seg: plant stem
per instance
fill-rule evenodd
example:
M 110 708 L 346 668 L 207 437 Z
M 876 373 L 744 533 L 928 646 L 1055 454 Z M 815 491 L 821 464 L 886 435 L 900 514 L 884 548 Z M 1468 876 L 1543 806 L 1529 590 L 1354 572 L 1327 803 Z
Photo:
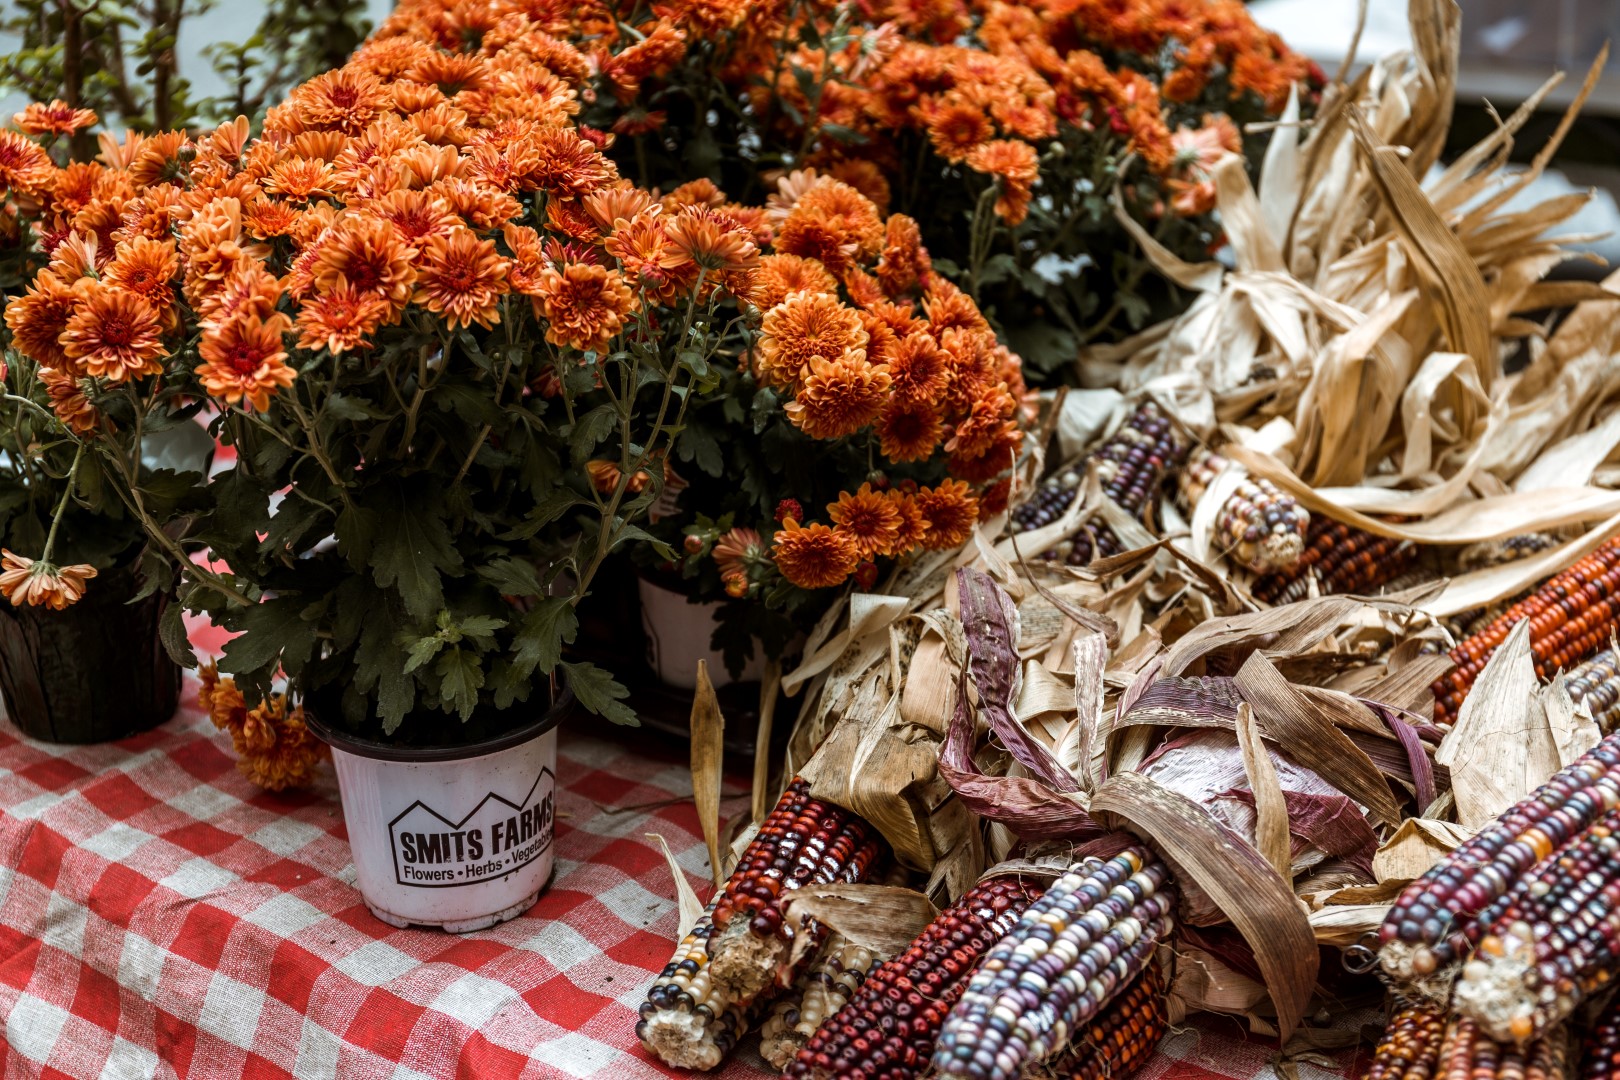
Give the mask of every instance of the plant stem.
M 76 475 L 84 450 L 84 443 L 80 442 L 77 446 L 72 464 L 65 480 L 62 495 L 54 511 L 52 523 L 45 542 L 40 561 L 46 563 L 50 562 L 60 525 L 76 481 Z

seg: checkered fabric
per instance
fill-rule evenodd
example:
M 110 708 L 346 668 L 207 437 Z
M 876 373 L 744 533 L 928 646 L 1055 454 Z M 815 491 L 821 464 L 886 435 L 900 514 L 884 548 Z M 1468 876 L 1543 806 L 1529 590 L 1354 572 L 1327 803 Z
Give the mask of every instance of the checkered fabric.
M 700 896 L 707 880 L 705 851 L 690 800 L 690 777 L 677 755 L 597 732 L 591 718 L 577 719 L 560 737 L 556 877 L 532 911 L 499 927 L 463 936 L 388 927 L 369 914 L 357 891 L 334 780 L 311 791 L 280 796 L 257 791 L 235 770 L 227 738 L 191 705 L 153 732 L 113 744 L 68 748 L 30 742 L 0 722 L 0 1016 L 4 1023 L 0 1076 L 12 1077 L 589 1078 L 625 1080 L 674 1075 L 643 1052 L 632 1033 L 644 989 L 670 956 L 676 917 L 666 863 L 647 833 L 662 833 Z M 1142 1078 L 1180 1077 L 1241 1080 L 1267 1073 L 1274 1048 L 1243 1041 L 1236 1024 L 1207 1021 L 1172 1036 Z M 727 1080 L 773 1075 L 747 1050 L 714 1075 Z M 730 781 L 723 813 L 744 808 L 745 780 Z M 1315 1080 L 1336 1074 L 1302 1063 L 1299 1075 Z

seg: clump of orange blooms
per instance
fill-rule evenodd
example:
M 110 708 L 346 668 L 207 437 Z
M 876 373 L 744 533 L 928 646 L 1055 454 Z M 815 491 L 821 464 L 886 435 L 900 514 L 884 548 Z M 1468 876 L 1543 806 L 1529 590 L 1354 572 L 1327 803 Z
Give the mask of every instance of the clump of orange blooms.
M 231 678 L 221 678 L 213 664 L 205 664 L 199 671 L 198 703 L 217 729 L 229 732 L 238 758 L 236 767 L 255 785 L 273 792 L 308 786 L 315 780 L 318 765 L 331 755 L 326 745 L 311 734 L 305 722 L 302 708 L 290 707 L 285 694 L 272 694 L 251 709 Z

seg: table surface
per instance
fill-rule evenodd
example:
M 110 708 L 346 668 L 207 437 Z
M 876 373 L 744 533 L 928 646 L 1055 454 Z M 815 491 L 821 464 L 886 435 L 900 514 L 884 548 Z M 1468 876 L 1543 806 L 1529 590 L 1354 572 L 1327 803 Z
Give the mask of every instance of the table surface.
M 153 731 L 117 743 L 71 748 L 31 742 L 0 721 L 0 1015 L 6 1027 L 0 1065 L 3 1077 L 568 1077 L 625 1080 L 686 1074 L 659 1066 L 639 1045 L 632 1031 L 645 987 L 670 956 L 677 918 L 668 866 L 649 833 L 663 835 L 699 896 L 707 894 L 707 860 L 690 797 L 690 775 L 676 748 L 578 717 L 560 735 L 556 878 L 531 912 L 498 927 L 462 936 L 389 927 L 370 915 L 358 894 L 334 779 L 327 768 L 314 790 L 278 796 L 257 790 L 236 771 L 227 738 L 195 708 L 195 682 L 188 677 L 181 714 Z M 1272 1073 L 1275 1042 L 1245 1040 L 1233 1020 L 1204 1018 L 1171 1035 L 1140 1076 L 1243 1080 Z M 1303 1080 L 1324 1080 L 1353 1067 L 1353 1052 L 1342 1053 L 1293 1065 Z M 747 1046 L 714 1077 L 745 1080 L 773 1075 Z M 746 810 L 746 781 L 728 777 L 723 815 Z

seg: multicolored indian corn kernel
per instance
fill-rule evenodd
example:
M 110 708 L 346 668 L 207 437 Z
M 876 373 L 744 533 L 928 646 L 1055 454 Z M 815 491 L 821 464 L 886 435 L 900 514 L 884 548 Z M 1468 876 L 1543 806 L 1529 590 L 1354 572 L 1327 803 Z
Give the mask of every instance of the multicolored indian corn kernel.
M 795 927 L 786 925 L 776 901 L 782 894 L 805 885 L 863 881 L 879 864 L 885 851 L 876 831 L 855 815 L 809 797 L 808 784 L 796 777 L 744 852 L 734 873 L 710 902 L 699 922 L 680 944 L 641 1005 L 637 1034 L 647 1049 L 672 1067 L 714 1069 L 734 1046 L 753 1016 L 771 1000 L 779 986 L 790 984 L 817 953 L 808 950 L 796 966 L 788 963 L 795 934 L 826 935 L 827 929 L 812 920 Z
M 1535 868 L 1478 922 L 1486 929 L 1454 990 L 1454 1006 L 1493 1038 L 1521 1045 L 1540 1037 L 1572 1015 L 1584 1001 L 1608 988 L 1620 964 L 1620 811 L 1609 812 Z
M 1497 540 L 1474 543 L 1463 548 L 1456 556 L 1458 569 L 1465 572 L 1508 563 L 1551 549 L 1561 542 L 1558 537 L 1550 533 L 1536 532 L 1517 535 Z
M 1529 619 L 1531 645 L 1538 677 L 1549 678 L 1560 669 L 1566 670 L 1601 647 L 1620 627 L 1620 538 L 1607 543 L 1552 579 L 1480 630 L 1457 645 L 1449 654 L 1456 666 L 1432 685 L 1436 699 L 1435 722 L 1445 723 L 1455 719 L 1465 697 L 1490 657 L 1521 620 Z
M 934 1053 L 934 1067 L 940 1080 L 1017 1080 L 1028 1069 L 1052 1058 L 1125 986 L 1153 962 L 1153 950 L 1172 928 L 1176 891 L 1163 864 L 1145 848 L 1134 845 L 1108 860 L 1087 859 L 1058 878 L 990 953 L 943 1025 Z
M 1265 575 L 1254 584 L 1253 595 L 1264 604 L 1281 605 L 1309 597 L 1313 581 L 1320 594 L 1370 593 L 1409 571 L 1418 560 L 1420 550 L 1410 542 L 1376 535 L 1338 521 L 1315 515 L 1310 520 L 1304 552 L 1289 571 Z
M 1620 654 L 1611 648 L 1598 653 L 1567 673 L 1565 686 L 1575 705 L 1585 704 L 1599 727 L 1605 734 L 1612 733 L 1620 723 Z
M 1439 1068 L 1434 1080 L 1567 1080 L 1568 1071 L 1567 1034 L 1561 1027 L 1523 1048 L 1494 1041 L 1468 1018 L 1458 1017 L 1451 1022 L 1441 1046 Z
M 1065 1051 L 1051 1066 L 1051 1074 L 1063 1080 L 1124 1080 L 1144 1065 L 1168 1030 L 1167 983 L 1162 966 L 1151 962 L 1138 978 L 1107 1005 L 1088 1026 L 1084 1027 Z
M 1244 476 L 1218 509 L 1212 542 L 1238 563 L 1259 574 L 1286 572 L 1295 567 L 1305 550 L 1311 514 L 1295 500 L 1267 480 Z M 1194 450 L 1178 475 L 1179 490 L 1188 507 L 1194 510 L 1216 477 L 1230 464 L 1225 457 L 1203 448 Z
M 858 992 L 877 960 L 876 953 L 833 934 L 824 946 L 822 952 L 796 985 L 795 992 L 777 1001 L 761 1028 L 760 1053 L 767 1062 L 778 1070 L 786 1069 L 824 1022 L 833 1016 Z
M 1448 993 L 1451 968 L 1464 959 L 1483 931 L 1477 918 L 1504 897 L 1528 873 L 1620 803 L 1620 736 L 1610 736 L 1449 854 L 1399 894 L 1379 932 L 1381 965 L 1398 987 L 1431 999 Z
M 1105 495 L 1130 515 L 1139 519 L 1168 472 L 1184 457 L 1188 447 L 1162 409 L 1151 399 L 1138 406 L 1121 427 L 1092 453 L 1086 462 L 1050 476 L 1030 499 L 1013 512 L 1010 528 L 1015 533 L 1042 527 L 1058 520 L 1076 498 L 1090 464 L 1096 464 Z M 1047 555 L 1082 567 L 1094 558 L 1119 553 L 1120 545 L 1112 530 L 1104 525 L 1092 525 L 1057 546 Z
M 1447 1025 L 1446 1015 L 1439 1009 L 1423 1003 L 1407 1003 L 1393 1013 L 1376 1050 L 1365 1080 L 1431 1080 L 1435 1076 Z
M 936 918 L 903 954 L 875 968 L 847 1004 L 820 1027 L 783 1074 L 792 1080 L 842 1080 L 849 1078 L 911 1080 L 925 1073 L 941 1025 L 981 960 L 1044 890 L 1036 880 L 1003 876 L 982 881 Z
M 1606 1006 L 1586 1032 L 1583 1041 L 1579 1073 L 1580 1080 L 1615 1080 L 1620 1077 L 1620 996 L 1616 996 Z

